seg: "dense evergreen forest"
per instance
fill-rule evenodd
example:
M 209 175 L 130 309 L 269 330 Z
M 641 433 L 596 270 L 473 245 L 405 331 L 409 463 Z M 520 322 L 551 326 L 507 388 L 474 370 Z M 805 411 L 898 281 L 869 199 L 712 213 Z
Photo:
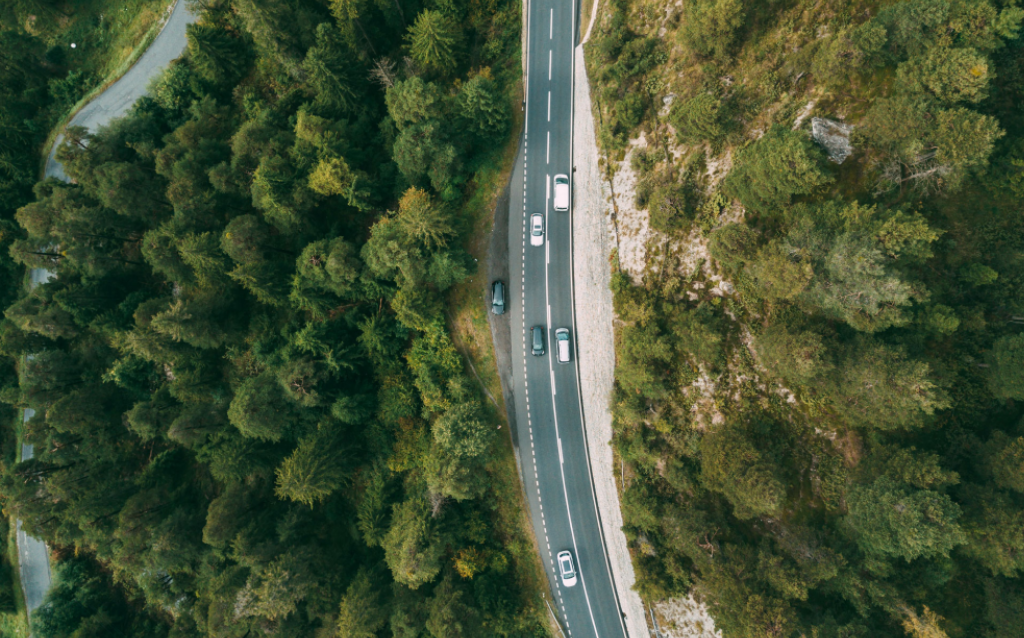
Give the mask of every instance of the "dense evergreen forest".
M 820 0 L 641 2 L 617 1 L 601 16 L 587 51 L 606 166 L 636 175 L 635 206 L 647 210 L 653 233 L 646 267 L 614 274 L 619 359 L 614 403 L 616 452 L 623 461 L 623 509 L 642 594 L 653 601 L 692 593 L 705 603 L 724 637 L 1013 637 L 1024 633 L 1024 410 L 1024 194 L 1024 11 L 1015 0 Z M 837 164 L 812 137 L 812 120 L 803 113 L 852 124 L 852 156 Z M 697 268 L 686 258 L 707 253 Z
M 520 2 L 513 0 L 201 0 L 199 21 L 188 28 L 187 54 L 160 77 L 128 116 L 93 134 L 71 128 L 57 154 L 72 182 L 49 180 L 25 188 L 38 163 L 28 136 L 15 169 L 5 163 L 3 238 L 9 282 L 0 345 L 5 357 L 3 401 L 38 411 L 22 434 L 37 450 L 29 462 L 5 459 L 1 485 L 6 511 L 61 555 L 49 601 L 33 616 L 34 636 L 53 636 L 524 636 L 547 635 L 531 575 L 535 558 L 513 498 L 495 493 L 492 460 L 509 453 L 444 324 L 445 291 L 473 274 L 475 265 L 463 248 L 467 227 L 460 213 L 479 168 L 501 160 L 520 78 Z M 49 64 L 29 34 L 6 30 L 0 36 L 26 42 L 23 47 L 0 46 L 6 119 L 24 121 Z M 24 267 L 48 269 L 56 277 L 28 292 L 20 284 Z M 4 136 L 20 130 L 3 122 Z

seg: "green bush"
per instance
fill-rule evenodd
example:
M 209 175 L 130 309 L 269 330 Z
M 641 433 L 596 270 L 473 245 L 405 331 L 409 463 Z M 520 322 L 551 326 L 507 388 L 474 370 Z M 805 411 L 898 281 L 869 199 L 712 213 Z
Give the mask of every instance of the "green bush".
M 832 178 L 822 170 L 822 154 L 804 134 L 775 125 L 758 140 L 737 154 L 734 167 L 725 180 L 724 187 L 726 192 L 740 200 L 745 206 L 756 211 L 764 211 L 789 203 L 792 196 L 806 194 L 821 186 L 831 182 Z
M 674 103 L 670 111 L 669 120 L 675 128 L 677 137 L 679 141 L 687 144 L 718 143 L 724 138 L 728 131 L 728 114 L 720 99 L 708 93 L 702 93 L 685 101 Z

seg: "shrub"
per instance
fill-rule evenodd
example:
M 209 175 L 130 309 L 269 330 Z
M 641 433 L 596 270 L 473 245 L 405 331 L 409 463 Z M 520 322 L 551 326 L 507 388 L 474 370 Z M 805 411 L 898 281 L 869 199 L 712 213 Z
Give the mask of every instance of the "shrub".
M 738 154 L 735 167 L 725 179 L 725 188 L 728 193 L 741 201 L 744 206 L 757 210 L 764 210 L 787 204 L 793 195 L 805 194 L 820 186 L 831 182 L 832 178 L 821 169 L 821 154 L 805 135 L 779 126 L 774 126 L 760 139 Z
M 680 142 L 692 144 L 699 144 L 705 142 L 714 143 L 720 141 L 725 135 L 727 131 L 723 121 L 725 115 L 722 103 L 718 98 L 707 93 L 702 93 L 688 100 L 674 104 L 670 112 L 669 118 L 676 131 L 676 135 Z

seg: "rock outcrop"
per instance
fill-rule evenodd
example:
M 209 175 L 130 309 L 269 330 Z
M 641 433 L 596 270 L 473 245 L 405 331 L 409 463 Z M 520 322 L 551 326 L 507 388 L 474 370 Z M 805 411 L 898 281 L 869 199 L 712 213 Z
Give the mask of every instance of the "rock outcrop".
M 850 140 L 850 134 L 853 128 L 851 125 L 827 119 L 815 117 L 812 121 L 812 138 L 819 144 L 826 149 L 829 159 L 835 163 L 840 164 L 847 159 L 853 150 Z

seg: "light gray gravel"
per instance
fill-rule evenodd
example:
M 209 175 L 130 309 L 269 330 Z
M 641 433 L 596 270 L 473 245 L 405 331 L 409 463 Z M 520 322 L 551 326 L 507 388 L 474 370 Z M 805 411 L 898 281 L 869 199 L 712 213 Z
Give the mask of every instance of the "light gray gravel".
M 133 104 L 146 93 L 149 82 L 183 52 L 187 43 L 185 30 L 187 26 L 198 18 L 191 12 L 185 0 L 178 0 L 165 25 L 146 51 L 125 75 L 83 108 L 71 120 L 69 125 L 83 126 L 93 131 L 126 114 Z M 23 531 L 20 520 L 16 522 L 20 577 L 28 614 L 41 605 L 51 584 L 51 574 L 47 547 L 44 542 L 28 535 Z M 56 149 L 64 138 L 59 135 L 48 156 L 44 176 L 68 180 L 61 165 L 55 158 Z M 30 274 L 31 287 L 35 287 L 54 275 L 45 269 L 31 269 Z M 34 450 L 31 444 L 22 444 L 22 460 L 32 459 Z M 33 409 L 25 409 L 23 418 L 26 423 L 36 414 Z
M 646 638 L 650 635 L 641 598 L 632 588 L 635 576 L 622 526 L 623 522 L 615 480 L 611 445 L 612 423 L 610 404 L 614 377 L 615 357 L 613 322 L 614 314 L 610 284 L 611 266 L 610 261 L 614 240 L 611 234 L 610 208 L 598 167 L 598 153 L 583 46 L 576 47 L 573 144 L 574 158 L 573 255 L 577 337 L 581 390 L 592 474 L 608 557 L 630 638 Z

